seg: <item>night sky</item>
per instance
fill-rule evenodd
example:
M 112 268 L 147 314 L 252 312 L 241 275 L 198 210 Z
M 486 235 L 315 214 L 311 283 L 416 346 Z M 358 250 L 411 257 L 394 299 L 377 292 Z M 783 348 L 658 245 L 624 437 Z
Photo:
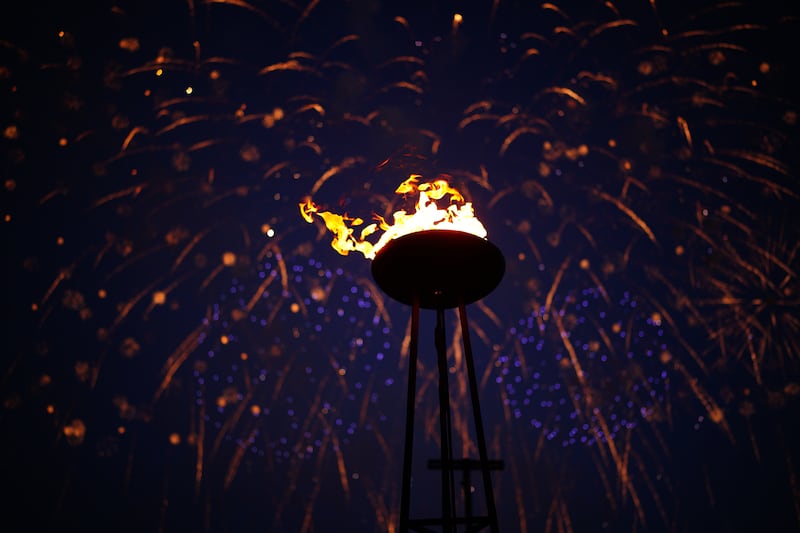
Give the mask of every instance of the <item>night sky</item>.
M 468 200 L 506 260 L 506 274 L 495 292 L 467 307 L 490 458 L 505 461 L 492 478 L 501 532 L 699 532 L 800 531 L 800 160 L 797 8 L 776 0 L 735 2 L 581 1 L 550 3 L 514 1 L 423 2 L 246 0 L 46 2 L 4 4 L 0 18 L 0 139 L 4 341 L 0 359 L 0 474 L 6 493 L 1 504 L 4 531 L 397 532 L 399 510 L 411 309 L 376 287 L 367 257 L 337 254 L 321 218 L 307 224 L 297 205 L 311 199 L 324 210 L 368 220 L 414 206 L 414 198 L 394 192 L 411 175 L 446 180 Z M 433 311 L 422 310 L 411 507 L 412 518 L 436 516 L 440 509 L 438 475 L 425 466 L 440 453 Z M 457 316 L 445 312 L 455 456 L 478 458 Z M 481 513 L 484 487 L 475 475 L 475 503 Z

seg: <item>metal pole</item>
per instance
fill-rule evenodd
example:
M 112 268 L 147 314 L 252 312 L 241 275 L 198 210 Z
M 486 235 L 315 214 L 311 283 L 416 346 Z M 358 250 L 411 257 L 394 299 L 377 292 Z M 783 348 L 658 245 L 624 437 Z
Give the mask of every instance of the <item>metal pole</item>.
M 465 505 L 465 517 L 468 524 L 471 524 L 473 515 L 472 506 L 472 495 L 471 490 L 472 486 L 471 481 L 471 468 L 467 461 L 465 461 L 465 467 L 463 472 L 462 487 Z
M 479 404 L 478 389 L 469 334 L 469 328 L 465 305 L 462 301 L 459 306 L 459 311 L 468 376 L 470 388 L 470 392 L 478 444 L 483 483 L 486 496 L 488 516 L 490 529 L 493 533 L 498 533 L 498 523 L 497 512 L 495 504 L 486 442 Z
M 419 322 L 419 313 L 420 307 L 419 298 L 415 296 L 412 307 L 409 358 L 406 417 L 401 499 L 400 520 L 400 525 L 399 529 L 401 533 L 409 533 L 410 492 L 412 462 L 414 417 L 416 394 L 416 378 L 418 354 Z
M 437 352 L 439 379 L 440 429 L 440 445 L 443 465 L 441 477 L 442 483 L 442 532 L 455 532 L 454 508 L 455 502 L 454 491 L 452 457 L 452 435 L 450 419 L 449 388 L 449 375 L 447 365 L 447 350 L 444 323 L 444 309 L 440 308 L 436 310 L 437 318 L 435 333 L 435 341 Z

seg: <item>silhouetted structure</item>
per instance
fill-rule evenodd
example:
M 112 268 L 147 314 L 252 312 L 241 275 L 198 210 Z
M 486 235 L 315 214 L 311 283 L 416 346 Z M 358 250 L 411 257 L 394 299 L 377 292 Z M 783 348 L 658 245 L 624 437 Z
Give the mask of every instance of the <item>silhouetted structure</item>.
M 502 469 L 502 461 L 489 461 L 480 408 L 466 309 L 466 305 L 486 296 L 498 285 L 504 274 L 505 262 L 500 250 L 487 240 L 464 232 L 445 230 L 428 230 L 405 235 L 390 242 L 376 256 L 372 265 L 372 274 L 377 284 L 393 299 L 412 306 L 412 314 L 400 520 L 400 531 L 404 533 L 410 530 L 422 532 L 434 531 L 429 526 L 440 526 L 443 533 L 454 533 L 459 525 L 464 525 L 467 531 L 478 531 L 488 526 L 492 532 L 498 532 L 498 522 L 491 481 L 491 470 Z M 419 308 L 436 310 L 435 344 L 437 353 L 439 379 L 440 435 L 441 459 L 428 462 L 429 468 L 441 470 L 442 509 L 440 518 L 410 518 L 410 488 L 419 332 Z M 450 414 L 446 337 L 444 327 L 444 310 L 458 307 L 479 456 L 479 460 L 454 458 Z M 471 470 L 481 470 L 487 515 L 473 515 L 470 475 Z M 457 469 L 463 471 L 464 515 L 459 517 L 456 508 L 456 487 L 454 474 Z

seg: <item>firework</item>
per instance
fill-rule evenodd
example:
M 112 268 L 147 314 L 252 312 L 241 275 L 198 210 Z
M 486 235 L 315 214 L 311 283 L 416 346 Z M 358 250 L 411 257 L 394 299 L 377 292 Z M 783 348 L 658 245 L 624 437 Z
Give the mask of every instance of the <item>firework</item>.
M 502 531 L 696 530 L 693 512 L 703 510 L 706 529 L 753 525 L 769 513 L 773 524 L 798 524 L 797 437 L 790 424 L 798 403 L 796 86 L 788 59 L 797 19 L 767 5 L 708 3 L 687 13 L 657 2 L 513 5 L 507 2 L 475 2 L 456 13 L 437 3 L 421 9 L 377 3 L 372 10 L 321 0 L 305 4 L 229 2 L 110 7 L 87 15 L 39 5 L 49 16 L 29 32 L 4 29 L 0 82 L 8 105 L 3 115 L 5 273 L 9 330 L 2 386 L 5 461 L 19 490 L 14 503 L 60 525 L 112 527 L 124 519 L 140 530 L 227 530 L 259 526 L 272 531 L 325 530 L 331 522 L 351 530 L 395 530 L 408 317 L 373 285 L 364 258 L 335 254 L 324 222 L 304 223 L 296 207 L 309 196 L 327 212 L 384 218 L 405 207 L 394 189 L 412 175 L 447 176 L 506 255 L 506 280 L 470 314 L 490 453 L 508 465 L 495 479 Z M 423 440 L 414 456 L 436 455 L 436 365 L 422 353 L 418 401 Z M 459 453 L 475 455 L 465 408 L 452 413 Z M 448 346 L 454 375 L 463 375 L 459 337 Z M 468 406 L 466 382 L 451 386 L 452 406 Z

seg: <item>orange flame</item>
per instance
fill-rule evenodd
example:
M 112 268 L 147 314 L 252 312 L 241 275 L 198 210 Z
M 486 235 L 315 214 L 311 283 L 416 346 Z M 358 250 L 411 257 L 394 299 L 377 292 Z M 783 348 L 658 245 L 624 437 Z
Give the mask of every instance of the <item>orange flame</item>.
M 322 218 L 327 228 L 335 235 L 331 245 L 340 254 L 347 255 L 352 251 L 360 252 L 368 259 L 374 258 L 381 248 L 391 240 L 414 232 L 439 229 L 461 231 L 485 238 L 487 234 L 485 227 L 475 216 L 471 202 L 466 202 L 459 191 L 451 187 L 446 180 L 440 179 L 430 182 L 419 183 L 420 175 L 412 175 L 398 186 L 394 193 L 403 195 L 419 193 L 414 212 L 409 213 L 404 210 L 395 211 L 392 215 L 393 223 L 389 224 L 381 215 L 374 214 L 375 222 L 364 227 L 357 238 L 354 234 L 355 228 L 364 224 L 364 220 L 321 210 L 310 198 L 299 204 L 301 214 L 307 222 L 312 223 L 315 215 Z M 436 202 L 449 195 L 449 205 L 445 208 L 440 208 Z M 384 231 L 374 244 L 366 238 L 374 235 L 379 229 Z

